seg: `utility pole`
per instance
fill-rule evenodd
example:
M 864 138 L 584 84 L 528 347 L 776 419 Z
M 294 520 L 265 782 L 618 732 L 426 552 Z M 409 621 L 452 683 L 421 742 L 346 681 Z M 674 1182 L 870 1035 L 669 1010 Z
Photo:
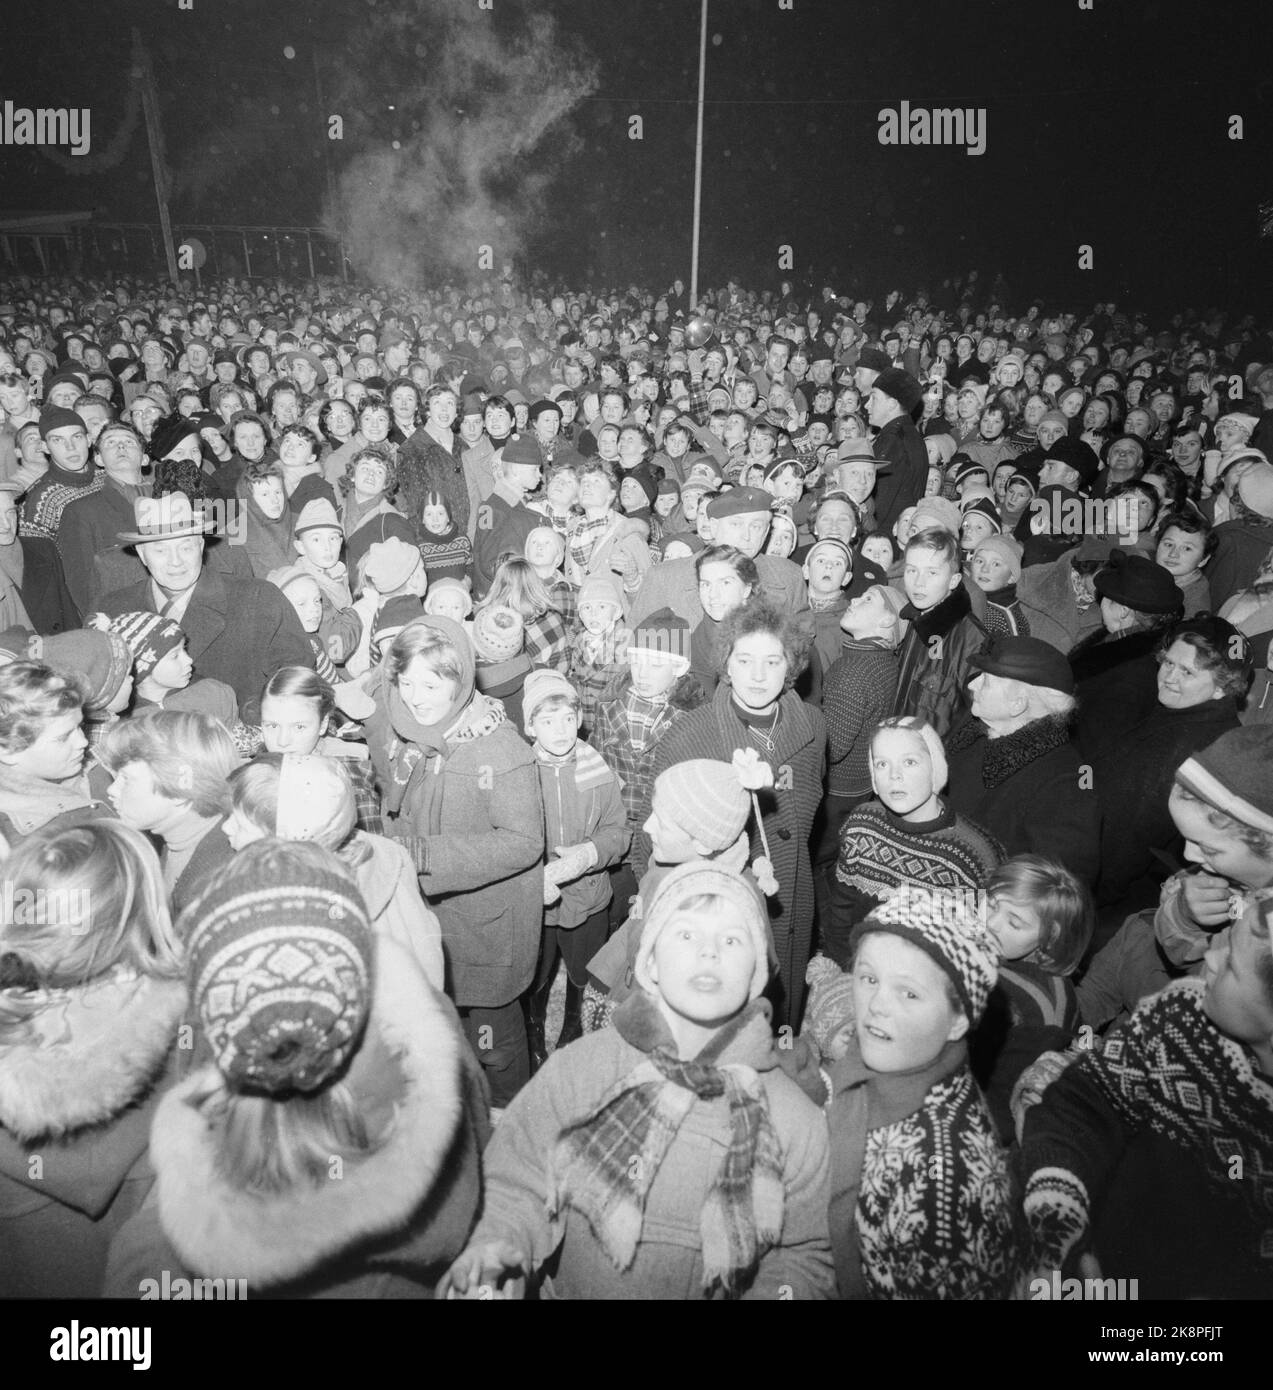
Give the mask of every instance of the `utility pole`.
M 690 290 L 688 312 L 692 314 L 697 303 L 699 259 L 704 111 L 708 0 L 702 0 L 701 11 L 700 49 L 694 193 Z
M 141 39 L 140 32 L 135 26 L 132 31 L 133 36 L 135 60 L 139 73 L 144 113 L 163 240 L 170 280 L 176 285 L 179 278 L 176 254 L 172 234 L 168 205 L 169 184 L 157 95 L 149 55 Z

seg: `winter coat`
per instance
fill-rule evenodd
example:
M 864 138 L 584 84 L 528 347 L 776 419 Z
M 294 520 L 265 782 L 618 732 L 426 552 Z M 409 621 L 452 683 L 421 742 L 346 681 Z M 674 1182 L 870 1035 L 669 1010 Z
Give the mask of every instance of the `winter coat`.
M 1106 635 L 1092 641 L 1070 655 L 1078 703 L 1076 729 L 1078 744 L 1090 762 L 1099 761 L 1109 750 L 1117 747 L 1126 734 L 1152 712 L 1157 699 L 1157 663 L 1155 655 L 1163 634 L 1160 628 L 1117 637 Z
M 1097 889 L 1098 906 L 1120 904 L 1124 913 L 1148 906 L 1157 900 L 1157 884 L 1150 885 L 1155 862 L 1154 852 L 1175 848 L 1180 838 L 1167 807 L 1176 768 L 1188 757 L 1210 745 L 1219 735 L 1240 726 L 1234 697 L 1229 696 L 1177 711 L 1156 703 L 1150 714 L 1130 731 L 1094 765 L 1094 786 L 1102 808 L 1101 874 Z M 1167 873 L 1160 872 L 1153 876 L 1159 884 Z
M 830 1229 L 841 1297 L 877 1300 L 978 1300 L 1006 1298 L 1016 1273 L 1017 1248 L 1013 1236 L 1013 1197 L 1007 1165 L 984 1101 L 968 1068 L 966 1046 L 960 1042 L 948 1044 L 932 1066 L 901 1074 L 874 1073 L 864 1065 L 856 1046 L 830 1069 L 831 1098 L 828 1115 L 832 1152 Z
M 211 678 L 220 680 L 233 687 L 244 722 L 256 722 L 262 690 L 272 675 L 283 666 L 296 665 L 314 668 L 314 656 L 293 607 L 280 590 L 262 580 L 232 577 L 205 564 L 180 624 L 187 638 L 187 648 L 194 664 L 193 679 Z M 157 613 L 150 579 L 104 596 L 101 609 L 111 618 L 127 612 Z
M 498 702 L 476 693 L 447 739 L 445 752 L 426 755 L 410 744 L 409 730 L 399 730 L 390 715 L 387 678 L 382 670 L 370 688 L 377 707 L 365 725 L 370 754 L 383 796 L 392 837 L 418 842 L 416 860 L 422 893 L 441 921 L 450 993 L 460 1007 L 498 1007 L 516 998 L 531 982 L 537 958 L 542 914 L 544 834 L 539 779 L 531 749 L 507 721 Z
M 108 476 L 99 492 L 70 501 L 61 514 L 57 542 L 67 587 L 82 616 L 93 612 L 104 594 L 146 579 L 147 573 L 136 553 L 119 540 L 119 533 L 133 531 L 135 524 L 134 505 Z
M 926 719 L 943 739 L 951 729 L 959 725 L 968 709 L 967 682 L 970 676 L 969 660 L 985 643 L 987 632 L 973 614 L 967 588 L 961 583 L 948 597 L 929 610 L 917 613 L 908 603 L 902 615 L 910 619 L 910 626 L 898 649 L 898 684 L 892 713 Z
M 610 902 L 612 893 L 608 869 L 621 861 L 631 842 L 617 776 L 597 751 L 581 739 L 569 761 L 559 762 L 537 758 L 544 809 L 547 857 L 551 863 L 558 846 L 566 847 L 591 842 L 598 852 L 595 866 L 578 878 L 560 884 L 561 898 L 545 908 L 545 924 L 569 929 L 579 926 Z
M 55 819 L 60 819 L 67 824 L 100 817 L 114 818 L 113 808 L 93 800 L 87 776 L 80 776 L 61 783 L 54 783 L 0 764 L 0 855 L 6 856 L 18 842 Z
M 110 1241 L 122 1224 L 140 1208 L 154 1177 L 146 1161 L 151 1119 L 164 1086 L 171 1083 L 177 1033 L 186 1005 L 186 987 L 182 981 L 151 979 L 120 968 L 84 986 L 39 992 L 27 1030 L 14 1029 L 0 1045 L 0 1296 L 96 1298 L 100 1292 Z M 120 1291 L 135 1300 L 136 1284 Z
M 414 865 L 404 845 L 380 835 L 359 831 L 341 848 L 340 856 L 352 870 L 367 907 L 373 931 L 391 938 L 411 956 L 432 988 L 440 993 L 444 988 L 445 971 L 441 927 L 437 916 L 422 899 Z
M 929 467 L 926 447 L 922 437 L 908 415 L 901 415 L 890 421 L 881 428 L 871 446 L 878 464 L 874 498 L 876 523 L 874 530 L 891 535 L 896 520 L 907 507 L 915 505 L 925 494 Z
M 1245 520 L 1230 520 L 1215 527 L 1216 548 L 1206 569 L 1206 575 L 1212 601 L 1216 610 L 1235 594 L 1249 588 L 1254 581 L 1261 564 L 1273 548 L 1273 522 L 1261 523 Z
M 1056 560 L 1024 569 L 1017 585 L 1017 597 L 1028 623 L 1030 635 L 1046 641 L 1067 655 L 1085 638 L 1102 629 L 1100 602 L 1095 600 L 1085 611 L 1080 613 L 1072 582 L 1072 556 L 1064 555 Z
M 1045 716 L 999 739 L 990 739 L 972 722 L 956 733 L 948 746 L 949 779 L 946 794 L 951 807 L 989 831 L 1002 843 L 1008 856 L 1030 852 L 1059 861 L 1086 883 L 1093 883 L 1098 872 L 1100 849 L 1100 805 L 1071 737 L 1068 721 L 1058 716 Z
M 1019 1159 L 1026 1214 L 1040 1257 L 1059 1267 L 1063 1256 L 1091 1241 L 1098 1254 L 1102 1278 L 1136 1279 L 1140 1299 L 1267 1299 L 1273 1295 L 1273 1268 L 1268 1256 L 1273 1240 L 1273 1085 L 1244 1046 L 1221 1033 L 1204 1008 L 1205 983 L 1189 978 L 1175 982 L 1139 1006 L 1132 1017 L 1078 1057 L 1044 1092 L 1041 1102 L 1027 1111 Z
M 693 630 L 705 614 L 699 599 L 694 557 L 685 557 L 680 559 L 666 560 L 649 570 L 632 602 L 629 621 L 634 626 L 663 607 L 669 607 L 688 622 Z M 762 553 L 754 558 L 759 578 L 759 591 L 785 611 L 798 614 L 808 609 L 807 588 L 799 567 L 787 559 Z
M 599 703 L 589 741 L 619 777 L 628 826 L 631 831 L 639 832 L 649 816 L 654 754 L 660 740 L 672 725 L 705 702 L 705 694 L 690 673 L 680 677 L 659 707 L 648 701 L 642 704 L 650 713 L 648 725 L 642 732 L 640 751 L 636 748 L 637 731 L 633 729 L 628 703 L 632 687 L 630 672 L 624 672 L 616 681 L 605 699 Z M 648 859 L 647 836 L 634 832 L 630 852 L 631 865 L 637 880 L 644 873 Z
M 814 817 L 822 799 L 826 749 L 826 729 L 822 714 L 789 691 L 781 697 L 772 753 L 758 748 L 762 758 L 775 769 L 776 787 L 758 793 L 769 854 L 780 890 L 768 900 L 770 923 L 777 955 L 781 993 L 775 1003 L 776 1023 L 797 1025 L 804 999 L 804 971 L 812 950 L 814 895 L 809 843 Z M 712 701 L 679 720 L 661 740 L 653 760 L 653 780 L 668 767 L 692 759 L 711 759 L 730 763 L 735 750 L 758 746 L 735 711 L 730 685 L 722 683 Z M 753 814 L 749 824 L 753 859 L 763 853 Z
M 450 453 L 434 439 L 422 425 L 400 447 L 398 457 L 400 478 L 399 505 L 419 535 L 423 535 L 421 521 L 424 498 L 430 490 L 444 493 L 450 505 L 451 517 L 459 530 L 467 534 L 470 520 L 468 484 L 461 461 L 462 443 L 456 435 Z
M 219 1081 L 213 1067 L 200 1069 L 167 1094 L 155 1115 L 150 1145 L 156 1179 L 153 1197 L 114 1240 L 105 1290 L 107 1296 L 136 1296 L 141 1279 L 162 1277 L 246 1279 L 248 1297 L 427 1297 L 466 1242 L 480 1204 L 480 1151 L 490 1132 L 485 1089 L 450 1002 L 431 988 L 396 942 L 376 937 L 374 996 L 367 1030 L 343 1080 L 357 1110 L 383 1131 L 380 1145 L 366 1155 L 344 1157 L 341 1180 L 297 1185 L 275 1192 L 245 1191 L 232 1185 L 220 1168 L 212 1129 L 190 1102 Z
M 647 1051 L 628 1041 L 612 1025 L 558 1050 L 505 1110 L 485 1155 L 485 1203 L 473 1243 L 510 1239 L 537 1269 L 557 1256 L 544 1290 L 549 1296 L 595 1299 L 691 1299 L 703 1297 L 700 1216 L 730 1143 L 729 1106 L 724 1097 L 694 1101 L 650 1187 L 634 1263 L 626 1272 L 616 1271 L 585 1219 L 568 1206 L 556 1226 L 548 1220 L 549 1160 L 564 1129 L 592 1114 L 607 1095 L 645 1061 Z M 762 1257 L 743 1299 L 828 1298 L 834 1289 L 826 1231 L 828 1155 L 825 1125 L 816 1108 L 780 1070 L 767 1021 L 756 1013 L 722 1052 L 718 1065 L 753 1069 L 783 1154 L 784 1214 L 781 1245 Z M 629 999 L 626 1009 L 646 1002 L 648 995 Z

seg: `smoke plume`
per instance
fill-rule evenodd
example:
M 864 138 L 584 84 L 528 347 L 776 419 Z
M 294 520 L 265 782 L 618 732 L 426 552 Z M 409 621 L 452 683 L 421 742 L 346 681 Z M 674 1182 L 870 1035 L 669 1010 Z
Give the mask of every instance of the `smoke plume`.
M 486 247 L 495 271 L 516 258 L 545 217 L 548 186 L 579 147 L 568 114 L 597 86 L 596 64 L 546 14 L 504 15 L 439 0 L 402 12 L 368 0 L 363 57 L 344 65 L 344 77 L 331 104 L 332 112 L 349 111 L 342 142 L 333 142 L 341 168 L 325 224 L 342 239 L 355 268 L 376 282 L 404 284 L 442 273 L 468 279 L 481 275 Z

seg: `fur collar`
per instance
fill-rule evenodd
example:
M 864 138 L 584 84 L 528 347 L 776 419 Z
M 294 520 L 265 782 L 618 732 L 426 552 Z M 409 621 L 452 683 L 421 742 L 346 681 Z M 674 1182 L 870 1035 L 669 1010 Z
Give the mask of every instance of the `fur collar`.
M 1033 721 L 1012 733 L 998 739 L 987 739 L 982 765 L 982 781 L 987 790 L 997 787 L 1021 770 L 1053 750 L 1068 743 L 1070 739 L 1070 721 L 1066 715 L 1049 715 Z
M 39 1005 L 22 1036 L 0 1048 L 0 1125 L 24 1144 L 46 1137 L 57 1137 L 109 1121 L 143 1097 L 163 1071 L 186 1006 L 187 992 L 183 981 L 159 980 L 120 970 L 83 987 L 45 991 L 38 994 Z
M 921 612 L 908 602 L 901 613 L 912 623 L 912 631 L 926 643 L 934 636 L 946 636 L 952 631 L 960 620 L 971 613 L 972 603 L 965 585 L 962 581 L 946 598 L 932 608 Z
M 205 1277 L 241 1277 L 264 1286 L 296 1280 L 347 1250 L 404 1230 L 446 1175 L 446 1165 L 463 1117 L 460 1034 L 417 969 L 395 943 L 381 936 L 376 945 L 376 984 L 369 1028 L 397 1060 L 406 1084 L 396 1101 L 391 1129 L 382 1147 L 363 1161 L 347 1163 L 343 1181 L 280 1193 L 256 1194 L 231 1187 L 219 1171 L 212 1134 L 190 1101 L 216 1081 L 212 1068 L 204 1068 L 165 1096 L 157 1111 L 151 1138 L 151 1159 L 156 1170 L 159 1211 L 164 1231 L 187 1265 Z M 373 1050 L 365 1040 L 348 1079 L 357 1095 L 359 1063 Z

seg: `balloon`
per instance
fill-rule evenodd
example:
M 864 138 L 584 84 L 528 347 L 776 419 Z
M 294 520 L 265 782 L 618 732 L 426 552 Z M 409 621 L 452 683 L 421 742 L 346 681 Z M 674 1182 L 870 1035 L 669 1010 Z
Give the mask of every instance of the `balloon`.
M 699 349 L 707 346 L 715 337 L 715 327 L 711 321 L 701 316 L 696 316 L 687 323 L 685 330 L 685 341 L 691 349 Z

